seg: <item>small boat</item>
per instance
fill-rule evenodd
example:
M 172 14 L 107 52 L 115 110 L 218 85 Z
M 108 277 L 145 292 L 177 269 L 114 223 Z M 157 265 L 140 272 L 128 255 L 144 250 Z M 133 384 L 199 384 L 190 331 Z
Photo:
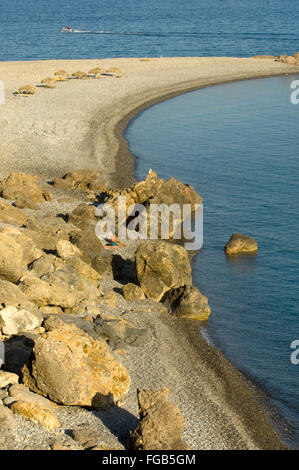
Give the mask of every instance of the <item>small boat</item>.
M 72 33 L 76 31 L 76 30 L 69 28 L 71 27 L 66 28 L 68 27 L 63 27 L 61 32 L 70 33 Z

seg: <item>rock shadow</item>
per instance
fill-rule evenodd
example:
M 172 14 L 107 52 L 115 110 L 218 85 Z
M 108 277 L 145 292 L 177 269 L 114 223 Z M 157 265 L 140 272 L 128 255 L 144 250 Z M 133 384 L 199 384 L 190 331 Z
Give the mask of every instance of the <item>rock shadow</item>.
M 101 420 L 104 426 L 115 436 L 116 436 L 119 442 L 126 447 L 127 445 L 130 433 L 132 431 L 137 427 L 139 423 L 139 419 L 129 412 L 124 409 L 115 405 L 101 411 L 93 411 L 96 417 Z
M 121 256 L 117 254 L 115 254 L 112 258 L 112 266 L 113 278 L 118 281 L 125 281 L 126 283 L 131 282 L 135 283 L 135 261 L 130 259 L 125 259 Z

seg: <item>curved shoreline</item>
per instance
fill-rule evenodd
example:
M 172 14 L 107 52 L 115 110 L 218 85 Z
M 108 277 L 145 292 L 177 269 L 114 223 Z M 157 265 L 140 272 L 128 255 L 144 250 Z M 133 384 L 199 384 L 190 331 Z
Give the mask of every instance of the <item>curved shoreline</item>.
M 0 144 L 2 155 L 2 172 L 14 171 L 33 172 L 44 177 L 61 176 L 66 169 L 99 168 L 110 183 L 116 186 L 127 186 L 133 178 L 135 158 L 129 151 L 127 142 L 123 134 L 130 120 L 145 108 L 178 95 L 204 87 L 241 80 L 263 78 L 299 72 L 299 68 L 266 60 L 217 58 L 174 59 L 156 60 L 144 64 L 137 59 L 124 59 L 112 60 L 117 65 L 123 66 L 128 76 L 121 81 L 113 80 L 72 81 L 67 84 L 59 84 L 56 91 L 40 91 L 33 99 L 9 98 L 7 119 L 9 131 L 7 141 Z M 184 385 L 184 398 L 179 393 L 178 398 L 189 414 L 189 427 L 191 414 L 193 419 L 203 420 L 212 430 L 213 437 L 207 442 L 216 448 L 273 449 L 286 449 L 268 421 L 266 412 L 256 401 L 243 375 L 215 348 L 209 345 L 192 322 L 176 320 L 170 317 L 161 319 L 165 324 L 164 334 L 172 338 L 171 357 L 166 356 L 164 346 L 165 338 L 161 338 L 163 358 L 168 360 L 170 373 L 175 371 Z M 44 63 L 8 64 L 7 69 L 12 71 L 14 66 L 23 70 L 22 80 L 40 80 L 43 76 L 54 72 L 55 68 L 74 68 L 93 67 L 98 61 L 45 61 Z M 203 415 L 198 416 L 192 407 L 197 399 L 202 399 L 201 391 L 207 401 L 202 406 Z M 63 126 L 71 116 L 73 120 L 65 131 Z M 16 89 L 16 82 L 11 79 L 10 92 Z M 231 69 L 239 70 L 238 74 L 226 72 Z M 67 110 L 60 110 L 61 101 Z M 195 78 L 201 71 L 203 78 Z M 5 130 L 6 122 L 2 129 L 0 120 L 0 131 Z M 61 212 L 61 205 L 54 210 Z M 6 64 L 0 64 L 2 72 Z M 80 96 L 79 107 L 76 96 Z M 200 387 L 196 381 L 200 376 Z M 179 74 L 173 78 L 173 71 Z M 68 205 L 64 210 L 71 210 Z M 175 353 L 173 347 L 179 348 Z M 247 68 L 252 71 L 243 72 Z
M 136 156 L 131 153 L 128 147 L 128 142 L 124 135 L 127 128 L 131 121 L 135 119 L 142 111 L 150 107 L 173 98 L 177 96 L 211 86 L 216 86 L 228 83 L 281 76 L 294 75 L 299 74 L 299 67 L 298 70 L 287 74 L 282 72 L 265 74 L 253 75 L 249 74 L 230 77 L 226 79 L 213 79 L 206 81 L 201 79 L 194 82 L 182 83 L 171 87 L 167 90 L 154 90 L 150 92 L 148 96 L 144 94 L 137 98 L 132 107 L 125 104 L 124 108 L 119 111 L 116 117 L 113 113 L 107 120 L 103 129 L 104 138 L 106 140 L 104 158 L 112 155 L 122 168 L 122 174 L 121 178 L 115 171 L 114 180 L 116 186 L 122 187 L 127 186 L 132 183 L 136 178 L 132 175 L 134 172 Z M 103 139 L 103 134 L 100 138 Z
M 225 402 L 238 416 L 255 444 L 262 449 L 288 449 L 277 433 L 279 428 L 283 429 L 284 421 L 277 410 L 268 402 L 271 398 L 264 389 L 250 378 L 248 378 L 228 360 L 220 350 L 214 346 L 210 345 L 198 329 L 196 333 L 191 321 L 185 320 L 176 320 L 172 322 L 169 318 L 166 325 L 178 334 L 184 334 L 196 352 L 199 360 L 203 361 L 214 372 L 225 392 Z M 120 179 L 115 176 L 116 185 L 123 187 L 131 183 L 134 179 L 130 175 L 134 170 L 135 162 L 138 157 L 130 152 L 128 142 L 124 134 L 131 121 L 137 117 L 139 113 L 148 108 L 162 102 L 180 95 L 187 93 L 209 86 L 214 86 L 237 81 L 257 79 L 288 75 L 280 73 L 267 74 L 217 80 L 205 81 L 200 80 L 195 84 L 181 84 L 163 92 L 152 91 L 150 98 L 143 96 L 136 100 L 133 109 L 122 110 L 123 117 L 115 121 L 115 117 L 111 117 L 105 127 L 106 139 L 111 131 L 109 141 L 110 145 L 116 139 L 115 152 L 115 157 L 121 168 L 125 170 Z

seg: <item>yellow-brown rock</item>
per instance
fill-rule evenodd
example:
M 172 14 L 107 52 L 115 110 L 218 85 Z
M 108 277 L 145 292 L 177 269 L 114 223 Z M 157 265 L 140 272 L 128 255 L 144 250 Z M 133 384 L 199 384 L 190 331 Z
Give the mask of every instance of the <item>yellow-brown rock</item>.
M 52 400 L 61 404 L 83 406 L 99 409 L 103 409 L 125 396 L 130 386 L 130 377 L 128 371 L 110 354 L 108 344 L 103 340 L 95 341 L 88 335 L 73 325 L 65 325 L 58 319 L 57 330 L 55 326 L 55 320 L 52 319 L 50 330 L 38 337 L 33 350 L 32 362 L 29 366 L 25 365 L 23 369 L 23 381 L 30 389 L 42 395 L 47 396 Z
M 135 284 L 131 283 L 127 283 L 129 284 L 125 284 L 122 288 L 122 292 L 123 296 L 127 301 L 131 302 L 143 299 L 145 298 L 145 296 L 141 288 Z
M 140 244 L 136 252 L 136 272 L 139 285 L 146 296 L 155 300 L 160 301 L 165 293 L 172 289 L 192 284 L 190 262 L 186 251 L 181 246 L 162 241 L 153 242 L 147 241 Z
M 51 198 L 50 192 L 46 189 L 45 195 L 43 190 L 39 186 L 37 183 L 38 176 L 34 175 L 29 175 L 22 173 L 12 173 L 9 177 L 1 181 L 0 186 L 1 195 L 5 199 L 29 199 L 36 203 L 40 202 L 44 202 L 50 198 Z
M 256 253 L 258 250 L 258 245 L 256 241 L 254 238 L 238 233 L 234 233 L 230 238 L 226 245 L 225 246 L 225 251 L 227 255 L 232 255 Z
M 59 428 L 61 425 L 58 418 L 55 413 L 55 412 L 38 404 L 24 401 L 17 401 L 11 405 L 11 408 L 14 413 L 21 415 L 30 420 L 36 422 L 41 425 L 48 429 L 52 429 Z

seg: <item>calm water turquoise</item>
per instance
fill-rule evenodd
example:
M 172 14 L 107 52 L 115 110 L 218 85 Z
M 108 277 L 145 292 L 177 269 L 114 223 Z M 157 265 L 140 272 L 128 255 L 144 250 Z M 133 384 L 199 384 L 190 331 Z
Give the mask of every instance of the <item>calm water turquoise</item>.
M 298 337 L 298 242 L 298 107 L 289 103 L 290 77 L 285 77 L 219 86 L 188 94 L 147 110 L 134 121 L 127 133 L 132 151 L 138 156 L 137 173 L 141 179 L 151 166 L 163 177 L 175 176 L 194 185 L 205 200 L 205 229 L 204 246 L 193 265 L 195 283 L 208 296 L 213 311 L 207 333 L 219 348 L 242 370 L 264 386 L 285 417 L 292 423 L 298 439 L 299 421 L 299 367 L 290 364 L 290 342 Z M 176 0 L 67 0 L 0 0 L 0 60 L 65 59 L 148 56 L 249 56 L 256 54 L 294 53 L 299 50 L 299 0 L 191 0 L 187 2 Z M 223 246 L 231 232 L 240 231 L 253 235 L 261 245 L 258 257 L 232 262 L 224 257 Z M 66 25 L 91 32 L 86 34 L 64 34 L 59 31 Z
M 1 0 L 0 5 L 0 60 L 59 59 L 147 56 L 248 56 L 261 53 L 279 54 L 283 52 L 293 53 L 299 50 L 299 0 L 190 0 L 186 2 L 179 0 L 81 0 Z M 59 31 L 68 24 L 77 29 L 105 33 L 95 34 L 64 34 Z
M 212 313 L 205 332 L 216 346 L 240 369 L 265 388 L 283 416 L 291 425 L 293 445 L 299 447 L 299 365 L 293 365 L 290 360 L 290 342 L 299 339 L 298 285 L 299 273 L 299 221 L 298 214 L 299 184 L 298 131 L 299 107 L 290 103 L 290 82 L 299 75 L 248 81 L 215 86 L 189 93 L 152 107 L 143 112 L 129 125 L 126 134 L 131 152 L 137 156 L 137 178 L 144 178 L 149 168 L 155 169 L 160 177 L 167 178 L 173 176 L 194 186 L 204 199 L 204 246 L 193 261 L 194 282 L 209 299 Z M 255 237 L 260 247 L 257 257 L 244 257 L 234 260 L 226 258 L 223 247 L 233 232 L 241 232 Z

